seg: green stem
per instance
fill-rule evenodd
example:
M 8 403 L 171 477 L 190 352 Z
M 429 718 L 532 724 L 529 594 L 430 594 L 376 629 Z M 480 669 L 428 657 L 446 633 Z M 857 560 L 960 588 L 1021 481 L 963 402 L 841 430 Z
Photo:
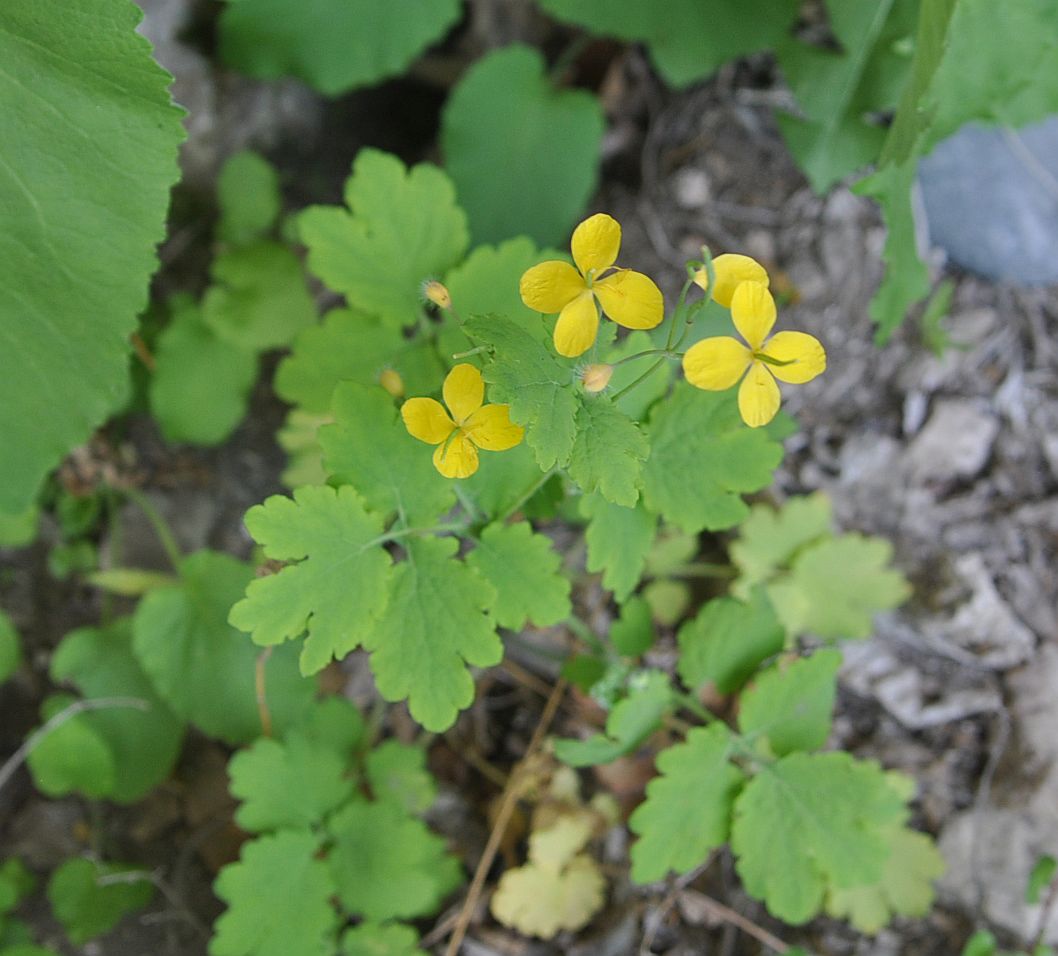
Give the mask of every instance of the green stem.
M 459 353 L 456 353 L 451 356 L 455 360 L 459 360 L 483 353 L 490 350 L 492 346 L 484 345 Z
M 612 401 L 615 402 L 648 378 L 666 362 L 666 357 L 659 360 L 632 382 L 628 385 L 621 389 L 612 396 Z
M 431 534 L 452 533 L 458 534 L 467 530 L 468 525 L 464 523 L 449 523 L 430 526 L 410 527 L 405 527 L 389 531 L 365 543 L 360 550 L 364 551 L 371 547 L 381 544 L 411 536 L 422 536 Z
M 556 59 L 549 72 L 549 79 L 552 85 L 557 87 L 561 85 L 566 72 L 574 63 L 590 42 L 591 38 L 585 34 L 581 34 L 568 45 Z
M 679 705 L 692 713 L 701 720 L 706 723 L 711 723 L 719 719 L 716 715 L 712 713 L 706 708 L 691 694 L 675 692 L 675 697 Z
M 147 496 L 136 488 L 127 488 L 122 490 L 126 497 L 140 508 L 152 526 L 174 570 L 179 572 L 183 557 L 174 535 L 168 523 Z
M 474 523 L 486 517 L 467 493 L 463 490 L 459 481 L 453 481 L 453 489 L 461 506 L 467 514 L 471 522 Z
M 682 353 L 676 353 L 665 347 L 665 349 L 651 349 L 638 352 L 612 363 L 612 367 L 616 368 L 631 361 L 644 357 L 654 355 L 661 355 L 673 359 L 682 358 Z
M 685 282 L 681 290 L 676 307 L 673 312 L 672 320 L 669 331 L 666 346 L 666 350 L 671 350 L 673 346 L 673 341 L 675 334 L 676 324 L 676 317 L 685 304 L 687 294 L 694 281 L 689 277 Z
M 497 523 L 501 523 L 505 521 L 514 514 L 539 491 L 555 472 L 554 468 L 545 472 L 529 486 L 521 496 L 496 519 Z

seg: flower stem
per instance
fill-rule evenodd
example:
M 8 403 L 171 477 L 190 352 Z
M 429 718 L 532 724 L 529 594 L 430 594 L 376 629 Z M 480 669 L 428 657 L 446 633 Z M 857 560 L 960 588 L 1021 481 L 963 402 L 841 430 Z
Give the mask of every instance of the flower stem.
M 518 511 L 521 507 L 531 499 L 535 494 L 552 476 L 555 472 L 554 467 L 544 473 L 530 485 L 522 495 L 495 520 L 499 523 L 505 521 Z
M 145 494 L 136 488 L 129 487 L 122 490 L 126 497 L 136 505 L 142 511 L 154 530 L 170 562 L 175 570 L 179 572 L 183 557 L 174 535 L 168 523 L 155 506 Z
M 666 359 L 663 357 L 656 362 L 641 375 L 628 385 L 621 389 L 612 396 L 612 400 L 615 402 L 648 378 L 658 369 L 664 364 Z
M 359 550 L 363 551 L 374 546 L 407 537 L 446 533 L 447 532 L 458 534 L 467 530 L 469 524 L 463 523 L 450 523 L 430 526 L 406 527 L 388 531 L 365 543 Z

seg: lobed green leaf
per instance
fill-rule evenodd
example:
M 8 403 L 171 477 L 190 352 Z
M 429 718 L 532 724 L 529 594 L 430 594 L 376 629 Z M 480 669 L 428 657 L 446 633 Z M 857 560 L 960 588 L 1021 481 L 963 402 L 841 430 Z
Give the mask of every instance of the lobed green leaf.
M 297 562 L 272 575 L 255 579 L 247 586 L 246 597 L 233 606 L 228 620 L 236 627 L 251 634 L 255 644 L 269 646 L 307 634 L 300 658 L 301 672 L 307 675 L 319 671 L 335 657 L 342 658 L 362 642 L 385 607 L 391 559 L 378 541 L 383 525 L 380 517 L 365 510 L 362 500 L 351 487 L 310 487 L 296 489 L 292 498 L 275 495 L 246 513 L 247 528 L 270 559 Z

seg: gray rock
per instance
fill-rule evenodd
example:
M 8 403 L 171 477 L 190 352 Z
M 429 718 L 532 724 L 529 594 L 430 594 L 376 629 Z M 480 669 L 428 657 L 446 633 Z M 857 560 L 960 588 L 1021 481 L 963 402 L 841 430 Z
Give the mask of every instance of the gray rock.
M 957 558 L 953 569 L 970 596 L 948 617 L 931 618 L 920 626 L 925 637 L 941 644 L 948 644 L 973 654 L 979 664 L 990 669 L 1003 670 L 1019 665 L 1032 657 L 1035 647 L 1035 635 L 1014 613 L 998 591 L 993 577 L 980 553 L 970 553 Z
M 868 642 L 847 644 L 843 647 L 844 659 L 841 675 L 843 684 L 862 696 L 872 697 L 905 727 L 915 730 L 938 726 L 968 717 L 996 711 L 1002 706 L 1002 700 L 996 689 L 986 686 L 951 687 L 928 679 L 920 669 L 901 661 L 887 650 L 877 639 Z
M 908 448 L 904 463 L 910 478 L 918 483 L 939 482 L 971 478 L 981 471 L 987 461 L 999 430 L 999 421 L 976 402 L 963 399 L 947 399 L 938 401 L 927 423 Z
M 949 868 L 937 887 L 942 899 L 974 913 L 1028 941 L 1034 936 L 1039 923 L 1041 906 L 1028 906 L 1024 900 L 1026 882 L 1033 866 L 1042 854 L 1058 854 L 1058 834 L 1029 814 L 1013 810 L 986 807 L 978 811 L 967 811 L 952 818 L 940 835 L 939 846 Z M 1058 941 L 1058 910 L 1054 910 L 1044 938 L 1049 944 Z
M 1029 284 L 1058 283 L 1058 135 L 1058 116 L 1016 131 L 971 123 L 943 142 L 919 166 L 919 181 L 931 241 L 945 250 L 955 263 L 992 279 Z

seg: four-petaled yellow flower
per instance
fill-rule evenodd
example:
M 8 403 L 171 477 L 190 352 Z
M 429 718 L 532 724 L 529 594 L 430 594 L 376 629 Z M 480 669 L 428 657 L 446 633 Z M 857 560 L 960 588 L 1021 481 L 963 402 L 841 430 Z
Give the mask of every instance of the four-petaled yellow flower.
M 741 281 L 730 297 L 731 318 L 747 345 L 730 336 L 711 337 L 700 341 L 688 349 L 683 359 L 684 375 L 692 385 L 705 390 L 726 390 L 742 379 L 738 395 L 739 410 L 745 423 L 751 427 L 760 427 L 770 422 L 779 409 L 781 398 L 776 379 L 789 383 L 802 383 L 810 381 L 826 369 L 826 356 L 822 344 L 810 334 L 785 330 L 768 337 L 776 320 L 776 305 L 766 285 L 758 281 Z
M 437 446 L 433 456 L 433 464 L 441 474 L 449 478 L 467 478 L 477 471 L 479 463 L 478 450 L 503 451 L 518 445 L 524 436 L 524 429 L 510 421 L 508 404 L 484 404 L 484 384 L 480 371 L 468 364 L 459 364 L 450 371 L 443 384 L 443 397 L 451 416 L 439 402 L 431 398 L 411 398 L 402 405 L 401 414 L 408 432 L 421 441 Z
M 588 350 L 596 340 L 599 321 L 596 299 L 606 315 L 618 324 L 631 329 L 651 329 L 660 324 L 664 316 L 663 294 L 648 276 L 631 270 L 617 269 L 604 277 L 614 266 L 621 243 L 621 227 L 611 216 L 599 213 L 579 224 L 572 236 L 571 249 L 576 268 L 562 261 L 546 261 L 526 270 L 520 282 L 521 298 L 527 307 L 546 314 L 560 313 L 554 332 L 554 345 L 559 354 L 574 358 Z

